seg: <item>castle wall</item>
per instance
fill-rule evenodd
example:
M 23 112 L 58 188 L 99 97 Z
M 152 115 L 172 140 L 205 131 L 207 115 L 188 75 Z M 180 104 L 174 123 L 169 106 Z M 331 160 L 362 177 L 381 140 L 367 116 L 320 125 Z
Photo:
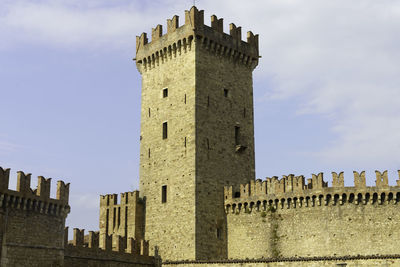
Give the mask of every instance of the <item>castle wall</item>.
M 276 180 L 275 189 L 270 180 L 263 183 L 259 181 L 241 186 L 241 198 L 229 198 L 230 192 L 225 192 L 228 226 L 228 257 L 232 259 L 291 257 L 318 257 L 368 255 L 390 255 L 399 254 L 397 241 L 400 236 L 400 187 L 387 185 L 387 172 L 382 175 L 377 172 L 377 187 L 365 187 L 365 173 L 360 174 L 355 173 L 355 187 L 341 187 L 343 186 L 328 187 L 323 180 L 322 174 L 314 177 L 314 183 L 303 185 L 301 190 L 297 190 L 297 184 L 292 182 L 298 178 L 292 176 L 286 177 L 280 181 Z M 268 195 L 268 188 L 274 192 Z M 285 185 L 280 189 L 278 184 Z M 380 182 L 382 176 L 384 184 Z
M 144 208 L 143 201 L 139 197 L 139 192 L 137 191 L 131 192 L 121 193 L 120 197 L 120 201 L 118 201 L 118 195 L 115 194 L 100 196 L 100 211 L 99 226 L 101 238 L 106 235 L 118 235 L 123 237 L 132 238 L 139 240 L 144 238 Z
M 223 186 L 229 184 L 240 184 L 254 178 L 255 172 L 254 151 L 253 99 L 252 76 L 252 67 L 245 64 L 241 61 L 221 54 L 221 48 L 217 48 L 223 41 L 224 33 L 214 33 L 212 29 L 204 26 L 204 35 L 197 38 L 196 45 L 196 161 L 196 230 L 200 233 L 196 241 L 196 259 L 223 259 L 227 257 L 227 236 L 223 200 Z M 235 137 L 235 127 L 239 128 L 239 136 Z
M 241 41 L 241 29 L 232 24 L 230 34 L 223 33 L 222 20 L 212 16 L 211 27 L 204 25 L 204 12 L 194 7 L 185 13 L 185 24 L 180 27 L 177 15 L 168 21 L 168 34 L 163 35 L 161 24 L 152 30 L 152 39 L 149 44 L 146 33 L 137 38 L 137 49 L 136 60 L 138 68 L 142 75 L 142 93 L 140 191 L 146 205 L 145 226 L 146 237 L 164 259 L 196 259 L 225 258 L 227 254 L 226 224 L 223 206 L 223 185 L 243 182 L 254 177 L 253 105 L 252 98 L 252 71 L 258 63 L 258 38 L 249 32 L 247 42 Z M 162 186 L 167 186 L 168 199 L 164 204 L 161 198 L 162 194 Z M 168 122 L 168 138 L 162 138 L 162 124 Z M 162 91 L 168 87 L 168 97 L 164 96 Z M 239 129 L 235 139 L 235 127 Z
M 0 168 L 0 222 L 1 228 L 0 232 L 1 240 L 1 266 L 38 266 L 42 267 L 51 266 L 63 266 L 64 248 L 64 226 L 66 217 L 69 211 L 68 198 L 69 184 L 67 185 L 60 181 L 58 182 L 57 195 L 57 199 L 50 199 L 50 179 L 46 179 L 39 177 L 38 184 L 38 188 L 33 191 L 30 187 L 30 174 L 18 173 L 18 178 L 17 191 L 8 189 L 9 174 L 9 170 L 4 170 Z
M 142 266 L 154 266 L 156 262 L 154 257 L 149 257 L 149 249 L 148 242 L 141 240 L 137 240 L 133 238 L 122 237 L 116 234 L 114 235 L 104 235 L 102 239 L 99 232 L 90 231 L 88 235 L 84 235 L 85 230 L 75 228 L 73 234 L 73 239 L 65 247 L 64 262 L 64 266 L 71 266 L 78 267 L 82 266 L 101 267 L 106 266 L 110 267 L 129 266 L 141 267 Z M 68 227 L 65 230 L 65 236 L 68 236 Z
M 283 266 L 288 267 L 308 267 L 333 266 L 337 267 L 339 266 L 344 267 L 377 266 L 381 267 L 394 266 L 400 266 L 400 261 L 399 257 L 392 257 L 394 258 L 384 259 L 340 259 L 340 258 L 328 260 L 320 259 L 295 260 L 287 259 L 284 261 L 270 261 L 261 259 L 257 261 L 239 261 L 239 260 L 209 263 L 191 263 L 185 262 L 179 263 L 163 264 L 163 266 L 168 267 L 179 267 L 183 266 L 188 267 L 252 267 L 279 267 Z
M 193 35 L 189 24 L 185 24 L 164 36 L 160 37 L 160 27 L 154 29 L 152 43 L 142 46 L 138 43 L 137 61 L 143 62 L 138 67 L 142 75 L 141 131 L 140 152 L 140 195 L 143 199 L 146 207 L 145 220 L 145 239 L 150 241 L 151 255 L 158 253 L 167 259 L 195 259 L 195 253 L 195 157 L 195 53 L 193 49 Z M 166 186 L 166 200 L 163 204 L 162 195 L 162 186 Z M 167 137 L 163 139 L 163 125 L 166 121 L 167 125 Z M 168 89 L 168 96 L 164 97 L 164 89 Z

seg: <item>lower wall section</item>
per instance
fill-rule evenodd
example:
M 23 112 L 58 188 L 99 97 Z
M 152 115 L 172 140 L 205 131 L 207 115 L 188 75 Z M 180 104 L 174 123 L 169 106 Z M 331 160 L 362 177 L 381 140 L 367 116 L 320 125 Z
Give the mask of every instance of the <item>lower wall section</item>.
M 74 247 L 70 245 L 65 249 L 64 264 L 65 267 L 120 267 L 124 266 L 133 267 L 151 267 L 155 266 L 154 257 L 139 255 L 130 254 L 121 252 L 110 251 L 106 251 L 96 248 Z
M 333 205 L 316 205 L 307 207 L 303 206 L 294 208 L 285 206 L 276 208 L 268 207 L 238 212 L 228 214 L 228 259 L 240 259 L 318 257 L 333 257 L 367 255 L 395 255 L 400 254 L 398 243 L 400 236 L 400 204 L 394 204 L 385 202 L 381 204 L 361 204 L 349 203 Z
M 385 257 L 372 259 L 367 257 L 360 259 L 353 259 L 349 258 L 346 260 L 337 258 L 337 259 L 332 258 L 330 259 L 314 259 L 310 258 L 298 259 L 288 259 L 280 261 L 276 261 L 263 259 L 257 260 L 234 260 L 215 262 L 179 262 L 163 263 L 163 266 L 168 267 L 230 267 L 276 267 L 280 266 L 291 267 L 304 267 L 335 266 L 347 267 L 370 266 L 378 266 L 382 267 L 389 266 L 400 266 L 400 254 L 396 257 L 389 258 L 383 259 Z

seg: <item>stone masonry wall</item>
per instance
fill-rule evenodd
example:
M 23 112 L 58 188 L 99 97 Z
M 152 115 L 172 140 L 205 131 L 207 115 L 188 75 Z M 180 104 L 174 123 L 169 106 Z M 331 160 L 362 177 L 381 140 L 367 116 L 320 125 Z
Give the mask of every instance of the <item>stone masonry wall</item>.
M 142 199 L 139 198 L 139 192 L 137 191 L 131 192 L 121 193 L 120 197 L 120 201 L 118 201 L 118 195 L 115 194 L 100 196 L 100 216 L 99 220 L 100 236 L 102 237 L 108 235 L 118 235 L 122 237 L 133 238 L 139 240 L 144 239 L 144 207 Z
M 204 36 L 197 36 L 196 45 L 196 191 L 196 230 L 199 234 L 196 240 L 196 259 L 222 259 L 227 258 L 227 235 L 223 201 L 223 186 L 230 184 L 241 184 L 255 177 L 254 147 L 253 100 L 252 75 L 253 66 L 249 66 L 237 59 L 221 54 L 221 50 L 217 46 L 222 43 L 223 33 L 213 35 L 213 29 L 203 26 Z
M 156 262 L 154 257 L 148 256 L 149 251 L 148 242 L 131 238 L 122 237 L 118 235 L 110 235 L 104 238 L 100 242 L 99 233 L 91 231 L 86 237 L 83 229 L 74 229 L 74 238 L 65 247 L 64 266 L 83 267 L 89 266 L 92 267 L 118 267 L 122 266 L 137 267 L 148 267 L 155 266 Z M 68 234 L 68 227 L 65 230 L 66 237 Z
M 17 185 L 17 191 L 8 189 L 9 175 L 9 169 L 5 170 L 0 167 L 0 236 L 2 241 L 1 246 L 1 266 L 13 267 L 14 266 L 36 266 L 40 267 L 53 266 L 63 266 L 64 252 L 64 229 L 65 219 L 69 211 L 68 201 L 69 185 L 59 181 L 57 188 L 57 199 L 50 199 L 50 179 L 38 178 L 38 187 L 34 191 L 30 187 L 30 183 L 31 175 L 18 172 Z
M 349 267 L 371 266 L 382 267 L 391 267 L 400 266 L 400 262 L 399 255 L 398 256 L 386 259 L 339 259 L 341 258 L 326 260 L 328 259 L 315 259 L 293 260 L 288 259 L 284 261 L 262 260 L 262 259 L 254 261 L 241 261 L 237 260 L 220 262 L 208 263 L 199 262 L 197 263 L 191 263 L 183 262 L 178 264 L 174 263 L 163 264 L 163 266 L 168 267 L 179 267 L 183 266 L 188 267 L 278 267 L 282 266 L 289 267 L 318 267 L 322 266 Z
M 140 152 L 140 195 L 145 204 L 145 239 L 150 241 L 151 255 L 158 253 L 167 259 L 195 259 L 195 251 L 195 140 L 195 53 L 193 49 L 193 35 L 189 23 L 183 26 L 169 29 L 168 34 L 161 37 L 162 31 L 161 26 L 156 27 L 153 32 L 152 43 L 145 45 L 144 41 L 145 35 L 139 38 L 136 59 L 138 63 L 138 68 L 142 75 L 141 131 Z M 162 201 L 162 186 L 166 186 L 166 202 Z M 167 137 L 163 139 L 163 125 L 167 122 Z M 168 95 L 164 97 L 164 89 L 168 89 Z M 175 27 L 177 24 L 177 17 L 174 17 Z
M 359 173 L 355 172 L 355 187 L 343 187 L 343 174 L 338 175 L 334 172 L 333 179 L 334 187 L 328 187 L 321 174 L 309 180 L 310 184 L 298 183 L 292 183 L 298 179 L 292 176 L 285 177 L 280 181 L 275 179 L 275 189 L 270 178 L 265 184 L 259 181 L 241 186 L 241 197 L 235 198 L 230 198 L 232 191 L 227 190 L 225 196 L 228 225 L 228 255 L 231 259 L 291 257 L 337 257 L 363 255 L 389 255 L 400 254 L 397 241 L 400 236 L 400 187 L 388 185 L 387 172 L 381 173 L 377 171 L 377 187 L 369 187 L 365 186 L 365 172 Z M 300 191 L 299 185 L 303 187 Z
M 227 254 L 225 215 L 223 209 L 223 185 L 235 182 L 243 182 L 254 176 L 253 108 L 252 97 L 252 71 L 258 63 L 258 38 L 249 32 L 247 42 L 241 41 L 241 29 L 232 24 L 230 34 L 223 33 L 222 19 L 212 18 L 210 27 L 204 25 L 204 12 L 194 7 L 185 13 L 185 24 L 179 28 L 178 15 L 168 21 L 168 33 L 163 35 L 161 24 L 152 30 L 152 39 L 149 44 L 146 33 L 137 38 L 137 49 L 136 60 L 138 68 L 142 75 L 142 93 L 140 191 L 146 206 L 145 236 L 164 259 L 192 259 L 225 258 Z M 162 138 L 163 123 L 168 123 L 168 138 Z M 167 201 L 162 201 L 162 185 L 167 187 Z M 241 127 L 240 135 L 235 139 L 235 127 Z M 168 97 L 163 93 L 168 88 Z

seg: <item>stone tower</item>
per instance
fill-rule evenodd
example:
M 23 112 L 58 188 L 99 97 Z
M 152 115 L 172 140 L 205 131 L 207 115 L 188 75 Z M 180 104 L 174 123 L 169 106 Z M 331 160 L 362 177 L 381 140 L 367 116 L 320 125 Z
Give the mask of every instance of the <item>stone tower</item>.
M 140 157 L 140 197 L 144 199 L 145 211 L 144 231 L 146 239 L 150 241 L 150 248 L 155 246 L 164 261 L 169 260 L 215 259 L 227 257 L 226 219 L 224 211 L 224 185 L 237 185 L 255 178 L 252 72 L 258 63 L 258 36 L 248 31 L 247 42 L 241 40 L 241 28 L 230 23 L 230 34 L 223 33 L 223 21 L 215 16 L 211 16 L 211 27 L 204 25 L 204 12 L 192 7 L 190 11 L 185 11 L 185 24 L 179 27 L 179 17 L 175 16 L 167 22 L 167 34 L 163 35 L 162 26 L 158 25 L 153 31 L 150 43 L 145 32 L 137 38 L 136 51 L 136 59 L 137 67 L 142 76 L 141 132 Z

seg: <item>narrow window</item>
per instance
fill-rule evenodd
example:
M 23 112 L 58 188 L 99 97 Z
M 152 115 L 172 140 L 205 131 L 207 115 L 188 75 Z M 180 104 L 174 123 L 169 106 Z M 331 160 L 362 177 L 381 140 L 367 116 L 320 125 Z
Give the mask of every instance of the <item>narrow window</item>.
M 222 238 L 222 230 L 219 226 L 218 228 L 217 226 L 216 233 L 217 238 L 221 240 Z
M 148 152 L 148 158 L 152 157 L 151 156 L 151 151 L 149 147 Z
M 124 225 L 125 232 L 125 236 L 129 236 L 127 235 L 128 223 L 128 207 L 125 207 L 125 227 Z
M 162 203 L 166 203 L 167 201 L 167 186 L 165 185 L 163 186 L 162 187 Z
M 164 122 L 163 125 L 163 139 L 167 139 L 168 137 L 168 126 L 167 122 Z
M 228 97 L 229 93 L 229 90 L 228 89 L 224 89 L 224 96 L 227 97 Z
M 235 126 L 235 143 L 236 145 L 240 145 L 240 128 L 239 126 Z
M 149 107 L 148 112 L 148 117 L 151 117 L 151 109 Z
M 118 229 L 120 227 L 121 217 L 121 207 L 118 207 Z
M 184 143 L 184 147 L 187 147 L 187 138 L 185 136 Z
M 185 93 L 184 98 L 184 102 L 186 105 L 187 101 L 187 98 Z
M 116 208 L 114 208 L 113 211 L 113 227 L 111 228 L 115 229 L 116 223 Z
M 107 209 L 106 212 L 106 233 L 108 236 L 109 232 L 109 209 Z
M 168 88 L 164 88 L 163 91 L 163 98 L 169 97 L 168 96 Z

